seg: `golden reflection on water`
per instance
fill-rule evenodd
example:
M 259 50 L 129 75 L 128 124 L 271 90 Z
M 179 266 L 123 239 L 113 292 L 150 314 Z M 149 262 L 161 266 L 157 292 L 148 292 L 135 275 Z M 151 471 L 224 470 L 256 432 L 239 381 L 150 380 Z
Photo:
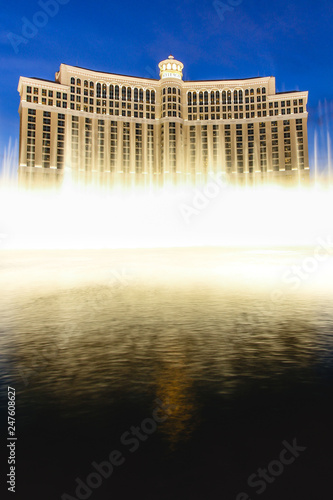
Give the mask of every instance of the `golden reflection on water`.
M 167 437 L 171 449 L 175 448 L 179 442 L 183 442 L 189 440 L 193 431 L 198 424 L 198 403 L 195 399 L 193 392 L 193 380 L 187 375 L 187 366 L 181 363 L 176 364 L 175 358 L 171 364 L 166 363 L 162 364 L 157 380 L 157 397 L 166 405 L 170 405 L 167 411 L 168 418 L 161 427 L 161 432 Z

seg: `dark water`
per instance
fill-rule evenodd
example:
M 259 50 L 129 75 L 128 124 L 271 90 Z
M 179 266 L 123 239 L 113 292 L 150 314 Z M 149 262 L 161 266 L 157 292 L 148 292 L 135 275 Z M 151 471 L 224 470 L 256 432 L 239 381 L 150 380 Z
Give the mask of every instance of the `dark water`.
M 2 252 L 1 270 L 1 402 L 4 409 L 8 384 L 16 388 L 17 408 L 17 498 L 45 500 L 82 498 L 101 499 L 225 499 L 320 500 L 332 497 L 331 469 L 333 444 L 332 417 L 333 344 L 332 273 L 330 261 L 320 266 L 295 289 L 282 278 L 284 272 L 309 255 L 304 250 L 265 252 L 207 249 L 183 250 L 79 252 Z M 248 484 L 248 478 L 278 459 L 286 440 L 291 446 L 295 438 L 298 446 L 305 447 L 294 460 L 275 476 L 268 472 L 269 481 L 264 480 L 265 492 Z M 92 463 L 106 461 L 113 450 L 118 450 L 122 456 L 109 478 L 92 477 L 93 486 L 75 493 L 77 477 L 87 484 L 87 477 L 96 471 Z M 132 428 L 143 425 L 137 440 L 129 441 Z M 2 420 L 2 435 L 6 437 L 5 416 Z M 154 410 L 162 406 L 155 414 L 162 423 L 152 420 Z

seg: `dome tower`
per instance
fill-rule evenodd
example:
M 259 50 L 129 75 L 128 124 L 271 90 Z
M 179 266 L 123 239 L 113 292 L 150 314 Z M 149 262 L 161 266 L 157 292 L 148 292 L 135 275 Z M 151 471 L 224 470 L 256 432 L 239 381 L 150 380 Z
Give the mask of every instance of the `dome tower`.
M 171 55 L 167 59 L 160 62 L 158 66 L 159 66 L 160 72 L 160 78 L 163 79 L 167 79 L 172 78 L 180 80 L 182 80 L 183 75 L 182 71 L 184 67 L 183 63 L 177 60 Z

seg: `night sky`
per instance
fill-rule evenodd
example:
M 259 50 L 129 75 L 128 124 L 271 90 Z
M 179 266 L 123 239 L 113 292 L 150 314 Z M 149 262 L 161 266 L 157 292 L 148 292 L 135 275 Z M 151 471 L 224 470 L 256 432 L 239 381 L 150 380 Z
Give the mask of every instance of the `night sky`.
M 317 130 L 320 154 L 324 165 L 327 153 L 326 138 L 328 129 L 333 130 L 333 84 L 332 45 L 333 6 L 330 0 L 313 1 L 307 0 L 298 1 L 228 0 L 218 2 L 197 0 L 140 1 L 98 2 L 71 0 L 56 0 L 35 1 L 16 0 L 2 5 L 1 26 L 1 39 L 0 148 L 1 158 L 10 138 L 15 141 L 19 135 L 18 96 L 17 87 L 20 76 L 33 76 L 52 80 L 61 63 L 104 71 L 158 79 L 157 63 L 171 53 L 185 64 L 184 80 L 243 78 L 258 76 L 276 76 L 277 91 L 292 90 L 309 90 L 309 142 L 311 167 L 312 163 L 314 129 Z M 44 2 L 52 11 L 53 17 L 36 15 Z M 27 32 L 30 38 L 18 38 L 27 35 L 24 18 L 40 25 Z

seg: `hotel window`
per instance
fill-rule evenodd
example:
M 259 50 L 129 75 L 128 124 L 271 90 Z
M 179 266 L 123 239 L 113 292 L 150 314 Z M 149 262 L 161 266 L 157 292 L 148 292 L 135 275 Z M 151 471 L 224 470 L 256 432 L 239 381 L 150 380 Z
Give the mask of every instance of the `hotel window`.
M 129 170 L 129 165 L 130 145 L 130 126 L 129 122 L 124 122 L 123 127 L 123 166 L 124 172 L 128 172 Z
M 48 95 L 48 97 L 53 97 L 53 91 L 49 90 Z
M 114 172 L 115 170 L 117 159 L 117 122 L 115 121 L 111 121 L 111 131 L 110 152 L 110 168 L 111 172 Z
M 196 134 L 196 127 L 194 126 L 190 126 L 190 167 L 193 173 L 194 170 L 195 172 L 196 154 L 196 138 L 195 140 Z
M 123 86 L 122 89 L 122 99 L 123 101 L 126 100 L 126 87 Z
M 202 163 L 202 167 L 206 169 L 208 165 L 208 140 L 207 129 L 207 125 L 203 125 L 201 128 L 201 143 Z
M 153 89 L 151 92 L 151 104 L 155 105 L 155 92 Z M 154 111 L 153 108 L 152 111 Z
M 135 126 L 135 169 L 136 173 L 141 173 L 142 171 L 142 127 L 141 123 L 136 123 Z
M 218 159 L 219 143 L 219 126 L 217 125 L 213 125 L 213 160 L 216 165 Z
M 34 95 L 38 95 L 38 88 L 34 88 Z M 45 95 L 46 95 L 46 94 L 45 93 Z
M 101 96 L 101 84 L 99 83 L 97 83 L 96 90 L 96 97 L 100 98 Z
M 35 165 L 35 127 L 36 127 L 35 123 L 28 123 L 27 139 L 27 143 L 31 145 L 30 150 L 28 146 L 27 150 L 27 154 L 26 163 L 28 167 L 34 167 Z M 36 113 L 36 110 L 30 109 L 28 109 L 28 118 L 33 117 L 35 117 Z
M 153 166 L 154 154 L 154 126 L 149 124 L 148 123 L 147 130 L 147 156 L 148 166 L 151 170 Z

